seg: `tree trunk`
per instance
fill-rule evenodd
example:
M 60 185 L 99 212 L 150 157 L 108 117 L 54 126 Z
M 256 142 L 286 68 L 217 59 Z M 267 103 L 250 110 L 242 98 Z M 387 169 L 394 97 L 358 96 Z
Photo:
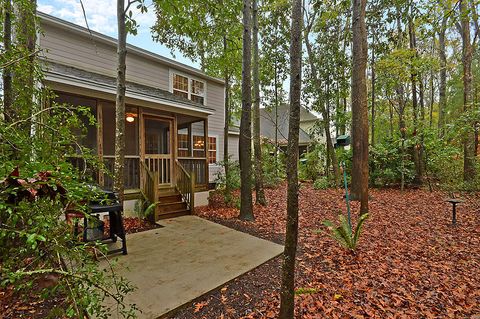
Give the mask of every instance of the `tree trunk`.
M 430 70 L 429 85 L 429 91 L 430 95 L 429 104 L 429 127 L 432 128 L 433 124 L 433 110 L 435 95 L 434 79 L 434 75 L 433 68 Z M 435 37 L 433 40 L 432 47 L 432 52 L 431 54 L 433 57 L 434 53 L 434 49 Z
M 35 67 L 36 33 L 36 0 L 28 0 L 21 2 L 13 2 L 13 8 L 15 15 L 15 19 L 17 22 L 13 24 L 13 37 L 16 41 L 17 47 L 20 51 L 22 56 L 27 57 L 17 63 L 16 67 L 22 68 L 25 72 L 18 72 L 11 77 L 12 87 L 11 105 L 12 111 L 10 115 L 12 120 L 24 119 L 29 118 L 33 111 L 33 108 L 20 109 L 15 108 L 15 104 L 24 105 L 31 105 L 34 98 L 35 85 L 34 81 Z M 32 129 L 30 121 L 26 121 L 23 129 L 30 131 Z
M 439 47 L 440 69 L 439 97 L 439 111 L 438 126 L 439 136 L 442 137 L 444 133 L 445 120 L 446 104 L 446 66 L 447 62 L 446 51 L 446 41 L 445 41 L 448 17 L 446 15 L 442 20 L 441 28 L 439 34 Z
M 371 124 L 371 146 L 374 147 L 375 145 L 375 93 L 376 83 L 375 62 L 375 36 L 373 35 L 371 52 L 372 50 L 371 71 Z
M 224 128 L 224 156 L 223 160 L 224 164 L 225 176 L 226 183 L 225 184 L 225 192 L 226 196 L 230 196 L 230 191 L 231 193 L 229 182 L 230 177 L 229 166 L 229 152 L 228 148 L 229 144 L 229 136 L 230 114 L 230 107 L 229 103 L 230 95 L 230 80 L 229 71 L 226 66 L 224 70 L 225 92 L 225 96 L 224 105 L 225 109 Z M 223 44 L 224 56 L 226 56 L 227 52 L 227 39 L 224 34 L 223 40 Z
M 278 134 L 278 108 L 279 104 L 278 91 L 278 75 L 277 64 L 277 60 L 275 60 L 274 72 L 275 72 L 274 76 L 275 96 L 275 135 L 274 139 L 275 147 L 275 165 L 276 163 L 275 174 L 276 178 L 280 177 L 279 176 L 279 155 Z
M 6 67 L 2 72 L 3 82 L 3 109 L 5 122 L 9 123 L 13 122 L 13 111 L 12 107 L 13 99 L 12 72 L 10 67 Z M 4 53 L 7 57 L 11 56 L 12 30 L 11 15 L 12 11 L 12 7 L 11 0 L 4 0 L 3 8 L 4 14 L 3 34 Z
M 259 67 L 259 57 L 258 32 L 259 34 L 258 25 L 258 0 L 253 0 L 252 4 L 253 32 L 253 72 L 253 78 L 254 100 L 253 106 L 254 110 L 254 145 L 255 167 L 255 181 L 256 203 L 266 207 L 266 201 L 263 183 L 263 171 L 262 156 L 260 134 L 260 90 Z
M 368 117 L 367 94 L 366 78 L 367 46 L 367 41 L 365 20 L 366 10 L 366 0 L 353 0 L 352 33 L 353 44 L 352 47 L 352 80 L 351 84 L 352 118 L 352 139 L 353 143 L 352 176 L 352 196 L 360 200 L 361 205 L 359 214 L 368 213 L 368 175 L 369 171 L 368 160 Z
M 287 219 L 282 271 L 282 281 L 280 295 L 280 319 L 294 319 L 294 294 L 295 272 L 295 264 L 298 235 L 298 197 L 299 193 L 298 174 L 299 130 L 300 124 L 301 75 L 302 53 L 302 41 L 301 37 L 303 17 L 302 16 L 302 0 L 293 0 L 291 31 L 290 64 L 290 106 L 289 129 L 287 155 L 287 179 L 288 183 L 287 198 Z
M 251 93 L 251 4 L 250 0 L 243 0 L 243 50 L 242 73 L 242 106 L 239 145 L 239 153 L 241 177 L 241 194 L 240 219 L 250 221 L 254 220 L 252 200 L 251 183 L 252 164 L 251 153 L 251 103 L 252 98 Z
M 413 63 L 412 63 L 411 72 L 411 84 L 412 96 L 413 118 L 413 138 L 417 140 L 418 131 L 418 108 L 417 85 L 418 75 Z M 418 185 L 422 185 L 422 179 L 420 151 L 420 147 L 418 141 L 417 141 L 413 148 L 413 155 L 415 170 L 415 175 L 414 184 Z M 415 30 L 411 16 L 408 21 L 409 36 L 410 50 L 415 51 L 412 57 L 412 61 L 417 58 L 416 49 L 416 43 Z
M 404 191 L 405 181 L 405 151 L 406 129 L 406 125 L 404 117 L 404 113 L 406 105 L 405 98 L 405 90 L 403 86 L 403 83 L 399 83 L 396 88 L 396 92 L 398 103 L 399 127 L 401 138 L 401 145 L 400 149 L 401 155 L 401 190 Z M 401 14 L 399 4 L 396 7 L 396 20 L 398 41 L 397 44 L 397 48 L 400 49 L 403 47 L 402 35 L 401 18 Z M 391 121 L 393 121 L 393 109 L 391 112 Z
M 425 158 L 424 136 L 425 118 L 425 86 L 423 81 L 422 74 L 419 74 L 419 96 L 420 114 L 419 137 L 419 161 L 420 167 L 419 167 L 422 184 L 425 174 L 425 165 L 426 167 Z
M 463 111 L 466 113 L 470 111 L 472 107 L 472 62 L 473 52 L 470 37 L 470 19 L 468 5 L 468 1 L 462 0 L 460 2 L 461 23 L 462 35 L 462 52 L 463 74 Z M 473 123 L 466 123 L 470 126 L 464 137 L 463 147 L 464 149 L 464 166 L 463 177 L 464 181 L 469 182 L 474 181 L 476 172 L 475 167 L 475 152 L 474 147 L 475 143 L 474 128 Z
M 124 0 L 117 0 L 117 22 L 118 32 L 117 55 L 116 97 L 116 119 L 115 142 L 114 182 L 114 189 L 118 194 L 121 203 L 124 199 L 124 172 L 125 150 L 125 102 L 126 80 L 126 56 L 127 52 L 126 45 L 126 37 L 127 39 L 125 4 Z
M 339 185 L 340 179 L 340 172 L 339 165 L 334 148 L 331 136 L 330 127 L 330 117 L 327 110 L 328 106 L 322 102 L 318 102 L 322 116 L 322 123 L 324 128 L 327 147 L 327 165 L 327 178 L 329 173 L 329 164 L 331 164 L 334 172 L 335 186 Z M 311 76 L 319 93 L 322 89 L 322 85 L 319 77 L 317 68 L 315 64 L 313 52 L 311 44 L 309 40 L 311 25 L 310 25 L 305 28 L 304 33 L 304 37 L 305 43 L 307 50 L 308 59 L 311 71 Z

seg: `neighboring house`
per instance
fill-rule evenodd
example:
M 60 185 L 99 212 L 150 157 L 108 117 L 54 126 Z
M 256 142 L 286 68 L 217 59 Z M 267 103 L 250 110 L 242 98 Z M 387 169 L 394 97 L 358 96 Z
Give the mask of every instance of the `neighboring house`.
M 278 108 L 276 113 L 274 109 L 268 110 L 264 108 L 260 109 L 260 133 L 262 138 L 266 138 L 273 142 L 275 141 L 275 135 L 276 135 L 279 147 L 285 151 L 288 143 L 289 119 L 289 113 L 290 109 L 288 104 L 281 104 Z M 311 144 L 322 141 L 313 138 L 315 123 L 320 119 L 302 106 L 300 110 L 299 150 L 299 154 L 306 152 Z M 234 125 L 230 126 L 229 139 L 229 148 L 232 160 L 238 160 L 238 155 L 239 131 L 238 126 Z
M 187 174 L 195 173 L 196 191 L 206 191 L 220 167 L 217 162 L 223 159 L 224 98 L 225 90 L 223 80 L 211 77 L 197 69 L 128 44 L 127 48 L 126 133 L 125 187 L 128 198 L 136 199 L 180 192 L 177 199 L 185 205 L 177 203 L 176 212 L 189 209 L 191 193 L 188 189 Z M 42 33 L 38 39 L 45 72 L 44 85 L 55 91 L 58 96 L 57 101 L 90 107 L 98 122 L 99 126 L 88 126 L 88 133 L 82 143 L 90 147 L 113 171 L 115 126 L 116 60 L 116 43 L 115 39 L 39 12 Z M 112 188 L 112 179 L 100 171 L 96 176 L 100 185 L 106 188 Z M 167 206 L 162 211 L 171 213 Z M 156 186 L 153 193 L 152 184 Z

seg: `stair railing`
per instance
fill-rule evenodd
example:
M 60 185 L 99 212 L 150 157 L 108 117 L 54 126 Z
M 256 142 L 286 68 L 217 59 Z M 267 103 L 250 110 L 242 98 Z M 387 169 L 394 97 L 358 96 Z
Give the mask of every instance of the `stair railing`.
M 184 201 L 187 205 L 192 214 L 195 206 L 194 202 L 195 182 L 195 172 L 188 173 L 181 163 L 177 160 L 175 160 L 175 170 L 176 188 L 181 195 Z
M 140 161 L 140 167 L 142 171 L 143 181 L 142 179 L 141 188 L 142 194 L 149 203 L 149 205 L 158 202 L 158 177 L 156 172 L 152 172 L 146 165 L 144 161 Z

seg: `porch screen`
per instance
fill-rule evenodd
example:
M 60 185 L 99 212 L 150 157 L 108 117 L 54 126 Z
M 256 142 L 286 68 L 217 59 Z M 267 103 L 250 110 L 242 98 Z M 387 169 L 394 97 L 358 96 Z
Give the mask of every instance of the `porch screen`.
M 97 128 L 95 124 L 91 124 L 87 116 L 81 116 L 82 123 L 86 129 L 83 131 L 79 129 L 74 132 L 78 137 L 78 143 L 90 149 L 95 153 L 97 152 Z M 92 115 L 96 118 L 97 108 L 97 100 L 84 97 L 75 96 L 63 93 L 55 93 L 59 96 L 55 100 L 56 103 L 61 104 L 67 104 L 71 106 L 78 107 L 82 106 L 90 109 Z
M 114 155 L 115 147 L 115 107 L 113 103 L 102 103 L 103 115 L 103 152 L 105 156 Z M 125 113 L 133 118 L 133 122 L 125 121 L 125 147 L 126 155 L 135 156 L 139 156 L 139 129 L 138 108 L 128 106 Z
M 204 125 L 204 121 L 200 121 L 198 122 L 192 123 L 193 147 L 193 157 L 199 158 L 203 158 L 206 157 L 205 150 L 205 146 Z
M 189 142 L 188 138 L 189 136 L 188 132 L 188 128 L 187 128 L 178 129 L 177 139 L 178 141 L 178 157 L 186 157 L 190 156 L 189 147 Z
M 139 126 L 138 107 L 126 106 L 126 113 L 125 128 L 125 156 L 124 177 L 125 189 L 138 189 L 140 181 L 139 174 L 139 162 L 140 158 L 139 153 Z M 103 156 L 104 162 L 110 172 L 113 174 L 115 145 L 115 105 L 110 102 L 102 102 L 103 126 L 102 125 L 103 134 Z M 106 174 L 105 179 L 105 188 L 112 188 L 113 184 L 112 178 L 112 174 Z

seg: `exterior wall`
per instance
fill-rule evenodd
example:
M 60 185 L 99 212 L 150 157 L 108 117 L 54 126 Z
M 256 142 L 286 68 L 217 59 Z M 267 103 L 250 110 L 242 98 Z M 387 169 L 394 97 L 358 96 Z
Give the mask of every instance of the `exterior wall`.
M 300 122 L 300 128 L 306 132 L 306 133 L 310 134 L 312 133 L 312 129 L 314 128 L 316 121 L 304 121 Z
M 211 107 L 215 109 L 214 114 L 208 117 L 208 134 L 212 137 L 216 137 L 217 161 L 218 162 L 223 160 L 224 123 L 224 103 L 225 93 L 224 86 L 211 82 L 207 82 L 207 102 Z M 222 170 L 221 166 L 212 164 L 210 164 L 209 171 L 209 181 L 214 182 L 218 173 L 218 172 Z
M 67 23 L 51 21 L 50 19 L 42 19 L 41 25 L 43 33 L 39 38 L 39 43 L 42 50 L 41 55 L 46 59 L 54 62 L 113 77 L 116 75 L 116 47 L 112 40 L 106 39 L 102 36 L 95 33 L 91 37 L 82 27 L 72 26 Z M 174 61 L 169 64 L 163 60 L 153 57 L 147 52 L 138 52 L 130 49 L 127 55 L 127 69 L 126 76 L 128 81 L 144 85 L 171 91 L 171 72 L 178 72 L 206 82 L 206 106 L 214 110 L 214 114 L 208 117 L 208 135 L 216 138 L 217 144 L 217 160 L 221 161 L 223 157 L 224 98 L 224 85 L 215 80 L 188 66 L 172 65 Z M 215 177 L 221 166 L 210 164 L 210 182 L 214 181 Z
M 229 134 L 229 146 L 228 144 L 229 153 L 231 160 L 238 161 L 239 161 L 239 135 L 235 134 Z

